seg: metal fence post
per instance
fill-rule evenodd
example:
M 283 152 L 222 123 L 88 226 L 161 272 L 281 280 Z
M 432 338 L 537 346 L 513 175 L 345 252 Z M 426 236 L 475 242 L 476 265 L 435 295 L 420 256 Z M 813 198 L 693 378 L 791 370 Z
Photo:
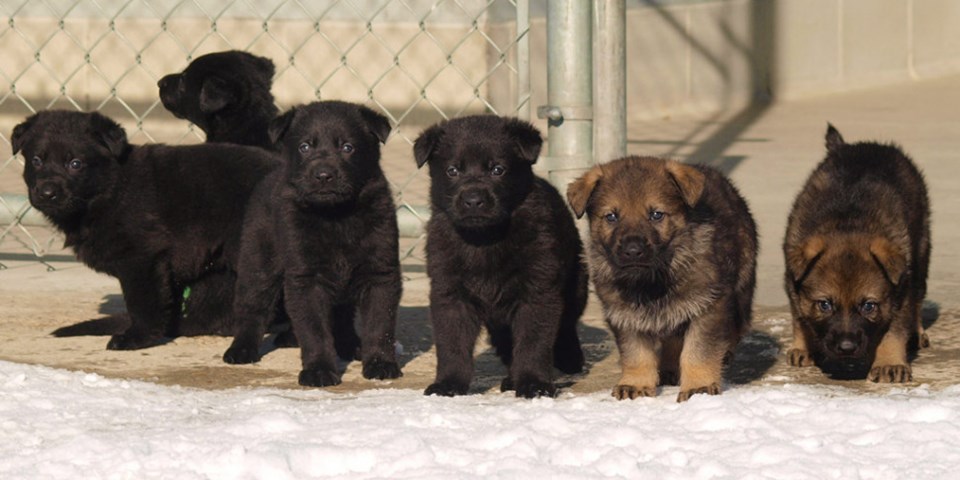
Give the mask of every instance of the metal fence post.
M 593 48 L 594 56 L 593 97 L 594 108 L 593 141 L 594 160 L 598 163 L 606 162 L 626 155 L 626 91 L 625 87 L 626 71 L 625 32 L 625 0 L 597 0 L 595 3 Z
M 543 165 L 552 183 L 564 194 L 567 184 L 593 165 L 592 51 L 591 32 L 592 0 L 552 0 L 547 3 L 547 15 L 548 105 L 537 108 L 538 117 L 548 119 L 548 152 Z

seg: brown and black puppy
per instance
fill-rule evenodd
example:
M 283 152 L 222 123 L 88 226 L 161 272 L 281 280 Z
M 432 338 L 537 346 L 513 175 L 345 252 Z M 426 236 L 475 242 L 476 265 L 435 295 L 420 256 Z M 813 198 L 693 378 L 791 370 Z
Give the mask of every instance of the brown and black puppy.
M 587 299 L 587 274 L 581 259 L 582 246 L 572 218 L 557 190 L 531 172 L 542 146 L 541 134 L 531 125 L 523 121 L 488 115 L 460 118 L 436 124 L 423 132 L 415 142 L 414 151 L 418 167 L 428 163 L 431 177 L 431 216 L 427 229 L 427 270 L 431 279 L 430 312 L 438 360 L 436 380 L 424 393 L 449 396 L 466 394 L 473 376 L 473 349 L 482 325 L 486 327 L 497 354 L 509 368 L 509 375 L 501 385 L 502 390 L 515 390 L 518 397 L 555 396 L 556 388 L 552 382 L 554 366 L 567 373 L 581 372 L 584 360 L 576 328 Z
M 908 342 L 914 338 L 921 347 L 930 345 L 921 323 L 920 311 L 925 294 L 930 252 L 929 202 L 923 177 L 911 160 L 895 145 L 866 142 L 847 144 L 833 126 L 829 124 L 826 136 L 827 156 L 809 177 L 790 214 L 783 248 L 786 262 L 785 288 L 790 299 L 793 320 L 794 342 L 788 353 L 789 364 L 796 366 L 820 365 L 823 370 L 841 377 L 865 377 L 874 382 L 908 382 L 913 379 L 907 357 Z
M 364 377 L 382 379 L 399 377 L 401 373 L 395 358 L 395 326 L 402 286 L 400 274 L 397 219 L 391 192 L 380 166 L 380 144 L 385 141 L 391 129 L 388 119 L 368 108 L 352 103 L 326 101 L 293 108 L 271 123 L 269 133 L 284 157 L 284 167 L 263 180 L 254 194 L 245 220 L 234 310 L 239 327 L 231 347 L 223 355 L 227 363 L 252 363 L 259 359 L 259 347 L 277 300 L 282 298 L 302 348 L 302 368 L 298 383 L 308 386 L 329 386 L 341 383 L 336 356 L 350 360 L 355 354 L 354 318 L 359 315 L 361 356 Z
M 192 61 L 183 72 L 164 76 L 158 83 L 160 98 L 165 108 L 179 118 L 185 119 L 197 125 L 206 133 L 206 142 L 223 142 L 272 148 L 267 132 L 268 124 L 278 113 L 271 90 L 275 68 L 272 60 L 236 50 L 213 53 L 201 56 Z
M 619 399 L 656 395 L 657 384 L 680 384 L 679 402 L 697 393 L 719 394 L 723 364 L 749 326 L 755 282 L 757 239 L 755 225 L 745 201 L 730 182 L 717 170 L 649 157 L 626 157 L 595 167 L 568 187 L 568 199 L 578 217 L 588 215 L 591 241 L 587 255 L 596 292 L 602 301 L 605 317 L 616 338 L 621 358 L 622 376 L 612 394 Z
M 259 148 L 223 144 L 186 146 L 130 145 L 121 126 L 101 114 L 44 110 L 16 126 L 11 137 L 13 152 L 22 152 L 27 162 L 23 173 L 31 204 L 45 215 L 66 237 L 66 243 L 87 266 L 119 279 L 130 320 L 124 331 L 113 335 L 106 348 L 119 350 L 138 349 L 160 344 L 169 336 L 231 333 L 230 308 L 233 298 L 233 282 L 244 210 L 255 185 L 279 164 L 276 156 Z M 194 285 L 201 302 L 192 303 L 185 315 L 180 307 L 186 285 Z M 206 283 L 208 277 L 220 280 Z

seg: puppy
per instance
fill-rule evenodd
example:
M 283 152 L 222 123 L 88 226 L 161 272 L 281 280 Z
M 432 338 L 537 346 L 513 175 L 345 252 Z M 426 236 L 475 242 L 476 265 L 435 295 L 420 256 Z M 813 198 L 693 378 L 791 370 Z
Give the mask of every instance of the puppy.
M 796 366 L 820 365 L 822 369 L 843 377 L 867 377 L 870 381 L 896 383 L 912 381 L 912 374 L 907 359 L 907 344 L 913 337 L 921 347 L 929 346 L 929 341 L 922 327 L 920 312 L 925 293 L 930 251 L 929 202 L 923 176 L 898 146 L 871 142 L 847 144 L 833 126 L 829 124 L 826 136 L 827 155 L 811 175 L 796 200 L 789 217 L 783 248 L 786 264 L 785 287 L 791 303 L 794 338 L 788 357 L 790 364 Z
M 442 122 L 424 131 L 415 142 L 414 151 L 418 167 L 429 163 L 432 213 L 427 228 L 427 271 L 431 279 L 430 312 L 438 361 L 436 380 L 424 393 L 449 396 L 466 394 L 473 375 L 473 349 L 482 324 L 486 327 L 497 354 L 510 371 L 500 388 L 504 391 L 514 389 L 518 397 L 554 396 L 557 390 L 552 381 L 554 365 L 566 373 L 581 372 L 584 360 L 576 328 L 587 299 L 587 274 L 581 259 L 582 246 L 571 216 L 557 190 L 531 172 L 543 143 L 539 132 L 527 122 L 493 116 L 473 116 Z
M 27 161 L 23 172 L 31 204 L 66 235 L 66 243 L 88 267 L 118 278 L 131 322 L 125 331 L 112 336 L 106 348 L 121 350 L 145 348 L 163 342 L 166 336 L 232 332 L 228 315 L 233 295 L 233 281 L 244 209 L 256 183 L 279 164 L 273 155 L 259 148 L 225 145 L 168 146 L 162 145 L 132 146 L 127 141 L 125 132 L 118 124 L 100 114 L 44 110 L 16 126 L 11 136 L 13 152 L 22 152 Z M 195 303 L 185 317 L 179 305 L 185 285 L 195 285 L 202 302 Z M 209 276 L 221 279 L 216 282 L 204 282 Z
M 616 337 L 623 375 L 611 394 L 618 399 L 655 396 L 657 384 L 675 384 L 679 376 L 681 402 L 698 393 L 719 394 L 723 364 L 749 326 L 755 282 L 757 243 L 756 227 L 746 204 L 732 184 L 718 170 L 649 157 L 626 157 L 593 168 L 568 186 L 568 200 L 578 218 L 588 215 L 591 240 L 587 254 L 596 292 L 602 303 L 606 321 Z
M 206 133 L 206 142 L 222 142 L 256 146 L 267 148 L 272 147 L 267 134 L 267 125 L 278 113 L 270 90 L 275 70 L 272 60 L 235 50 L 202 55 L 191 62 L 183 72 L 164 76 L 158 83 L 160 98 L 163 106 L 177 117 L 194 123 Z
M 355 315 L 360 315 L 360 350 L 364 378 L 396 378 L 402 375 L 395 358 L 395 325 L 402 287 L 398 251 L 398 227 L 391 192 L 380 166 L 380 144 L 385 141 L 391 129 L 387 118 L 361 105 L 328 100 L 293 108 L 270 124 L 269 133 L 284 157 L 284 167 L 266 178 L 256 191 L 245 219 L 235 307 L 238 328 L 234 341 L 223 357 L 228 364 L 257 362 L 259 346 L 277 299 L 283 298 L 302 350 L 301 385 L 322 387 L 341 383 L 336 357 L 352 358 L 357 347 L 353 324 Z

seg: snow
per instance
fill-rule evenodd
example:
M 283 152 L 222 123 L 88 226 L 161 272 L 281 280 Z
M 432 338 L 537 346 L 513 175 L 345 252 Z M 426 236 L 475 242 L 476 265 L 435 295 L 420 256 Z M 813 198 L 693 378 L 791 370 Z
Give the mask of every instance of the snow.
M 954 478 L 960 463 L 960 385 L 936 392 L 924 387 L 891 389 L 883 394 L 866 394 L 841 387 L 809 386 L 736 386 L 715 397 L 696 396 L 685 404 L 675 404 L 676 388 L 668 388 L 657 398 L 618 402 L 605 393 L 585 395 L 562 394 L 558 399 L 519 400 L 509 395 L 491 394 L 452 398 L 425 397 L 417 390 L 382 389 L 355 394 L 334 394 L 318 390 L 240 389 L 212 391 L 170 387 L 0 361 L 0 479 L 86 478 L 277 479 L 328 477 L 373 478 L 596 478 L 707 479 Z

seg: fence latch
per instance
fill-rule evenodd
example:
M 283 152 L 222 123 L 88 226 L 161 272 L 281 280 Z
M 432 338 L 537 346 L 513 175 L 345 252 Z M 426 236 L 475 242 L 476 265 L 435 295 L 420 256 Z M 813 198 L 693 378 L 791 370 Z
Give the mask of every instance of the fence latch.
M 592 120 L 593 116 L 593 109 L 591 105 L 583 106 L 563 106 L 545 105 L 537 107 L 537 117 L 541 119 L 546 119 L 553 124 L 559 124 L 566 120 Z

